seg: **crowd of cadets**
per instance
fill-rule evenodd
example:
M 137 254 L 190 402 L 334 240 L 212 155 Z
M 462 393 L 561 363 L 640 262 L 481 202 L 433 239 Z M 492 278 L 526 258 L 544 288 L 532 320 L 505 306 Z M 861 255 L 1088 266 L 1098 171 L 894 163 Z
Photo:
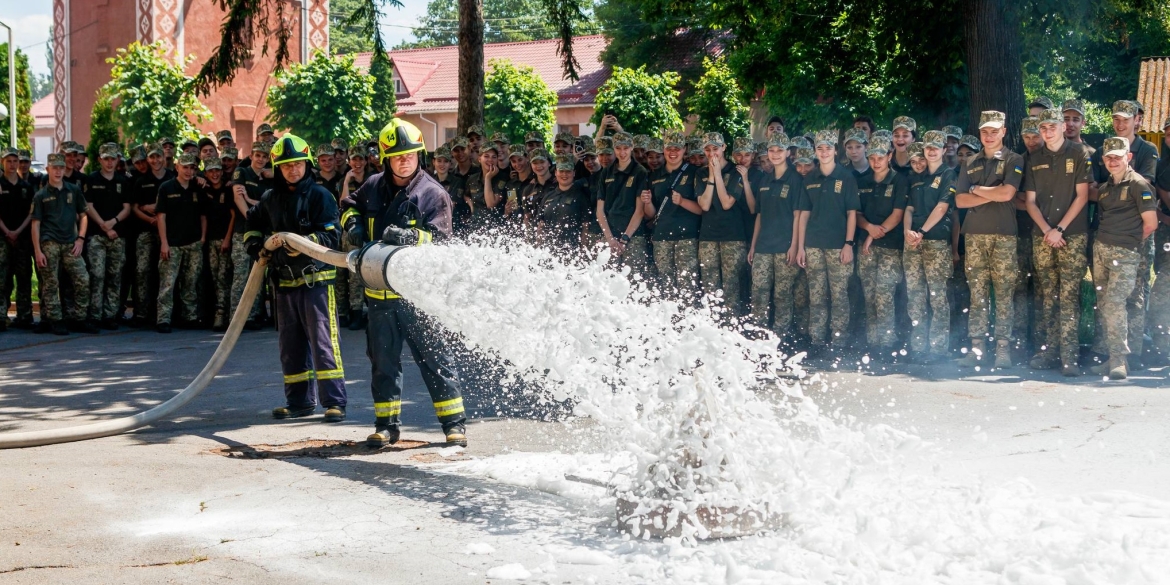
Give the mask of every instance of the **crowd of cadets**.
M 1023 122 L 1019 153 L 1005 148 L 1005 114 L 984 111 L 975 136 L 953 126 L 921 132 L 912 118 L 898 116 L 887 131 L 862 116 L 843 135 L 832 129 L 790 138 L 778 116 L 768 122 L 764 141 L 668 131 L 660 137 L 631 136 L 611 114 L 604 117 L 594 139 L 558 133 L 549 151 L 542 134 L 530 133 L 520 145 L 476 127 L 435 149 L 428 170 L 452 197 L 455 235 L 502 234 L 547 247 L 567 258 L 584 257 L 608 247 L 612 261 L 681 300 L 718 299 L 731 326 L 771 330 L 788 349 L 820 353 L 863 348 L 874 360 L 931 363 L 959 354 L 959 366 L 1002 370 L 1019 362 L 1076 376 L 1087 361 L 1095 373 L 1121 379 L 1147 361 L 1170 362 L 1170 168 L 1140 135 L 1144 111 L 1135 101 L 1113 104 L 1113 134 L 1098 151 L 1081 140 L 1085 111 L 1078 99 L 1059 105 L 1039 97 Z M 16 289 L 16 327 L 33 328 L 29 275 L 36 262 L 43 315 L 37 330 L 59 333 L 117 328 L 128 304 L 134 305 L 134 324 L 169 332 L 173 324 L 223 330 L 239 302 L 251 261 L 243 248 L 244 217 L 271 185 L 272 128 L 262 124 L 247 156 L 241 159 L 230 132 L 177 145 L 169 138 L 134 148 L 127 163 L 113 143 L 100 147 L 100 168 L 85 176 L 85 147 L 66 141 L 43 175 L 30 172 L 28 151 L 4 151 L 4 178 L 0 183 L 0 273 L 5 299 Z M 348 146 L 339 139 L 316 148 L 316 181 L 335 196 L 344 210 L 366 178 L 381 171 L 375 142 Z M 341 274 L 337 288 L 342 326 L 365 327 L 364 296 L 357 278 Z M 1083 302 L 1081 282 L 1091 273 L 1096 295 L 1095 343 L 1084 357 L 1078 344 Z M 262 328 L 265 320 L 262 301 L 252 306 L 247 328 Z

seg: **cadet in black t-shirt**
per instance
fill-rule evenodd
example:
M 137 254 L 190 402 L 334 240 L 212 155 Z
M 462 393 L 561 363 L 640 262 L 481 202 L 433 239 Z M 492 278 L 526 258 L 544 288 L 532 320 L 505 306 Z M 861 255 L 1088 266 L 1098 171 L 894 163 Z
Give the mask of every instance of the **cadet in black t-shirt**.
M 643 203 L 644 214 L 654 222 L 652 238 L 655 264 L 663 290 L 677 294 L 684 300 L 692 300 L 699 289 L 698 235 L 702 218 L 702 210 L 697 202 L 696 183 L 699 170 L 685 161 L 685 134 L 675 131 L 666 133 L 663 142 L 664 166 L 648 177 L 650 184 L 650 204 Z
M 618 132 L 613 137 L 615 161 L 603 171 L 599 179 L 596 214 L 598 222 L 614 256 L 615 262 L 631 267 L 630 278 L 637 276 L 645 278 L 649 270 L 648 242 L 643 224 L 643 210 L 641 199 L 643 192 L 650 190 L 647 171 L 632 158 L 633 136 L 624 132 Z
M 116 330 L 121 297 L 122 271 L 126 256 L 126 240 L 119 234 L 118 226 L 131 215 L 130 196 L 127 178 L 116 170 L 119 154 L 118 144 L 108 143 L 100 146 L 99 151 L 100 170 L 90 174 L 83 189 L 88 203 L 87 214 L 90 218 L 85 256 L 90 278 L 90 300 L 88 310 L 88 319 L 105 329 Z
M 747 258 L 751 268 L 751 310 L 753 321 L 757 326 L 770 329 L 785 343 L 792 343 L 793 295 L 801 269 L 797 263 L 800 237 L 800 206 L 805 194 L 802 177 L 788 163 L 789 138 L 782 132 L 774 132 L 766 144 L 770 168 L 768 173 L 760 175 L 752 185 L 757 204 L 758 213 L 755 217 L 751 246 Z M 774 318 L 769 320 L 769 301 L 774 309 Z
M 968 318 L 968 329 L 971 340 L 970 352 L 959 362 L 962 367 L 992 366 L 987 344 L 990 333 L 991 289 L 995 287 L 995 369 L 1012 367 L 1011 345 L 1014 316 L 1013 296 L 1019 269 L 1017 258 L 1017 225 L 1015 199 L 1023 179 L 1024 161 L 1020 155 L 1004 148 L 1005 116 L 1002 112 L 986 111 L 981 114 L 979 129 L 983 150 L 964 164 L 956 181 L 956 206 L 967 210 L 962 227 L 965 243 L 965 265 L 971 300 Z
M 452 155 L 449 147 L 441 146 L 435 150 L 433 158 L 434 164 L 433 176 L 447 192 L 452 201 L 452 230 L 454 235 L 461 237 L 465 236 L 469 233 L 471 208 L 465 197 L 465 178 L 452 173 Z
M 31 328 L 33 324 L 31 292 L 33 247 L 30 227 L 31 221 L 30 212 L 34 194 L 37 190 L 19 175 L 18 170 L 24 157 L 24 152 L 9 148 L 3 152 L 3 176 L 0 180 L 0 297 L 3 301 L 3 309 L 6 316 L 8 301 L 12 295 L 12 281 L 15 276 L 17 318 L 13 326 L 23 329 Z M 0 331 L 6 329 L 6 318 L 0 320 Z
M 334 148 L 329 144 L 321 144 L 316 147 L 317 167 L 314 171 L 315 183 L 326 188 L 335 198 L 339 202 L 342 196 L 344 174 L 338 171 L 337 161 L 334 154 Z
M 208 158 L 203 161 L 203 172 L 208 183 L 200 188 L 202 201 L 206 218 L 206 237 L 208 244 L 208 257 L 213 286 L 213 303 L 216 310 L 212 330 L 224 332 L 231 317 L 229 313 L 232 276 L 231 258 L 234 224 L 245 220 L 236 211 L 232 186 L 225 179 L 219 158 Z
M 202 249 L 207 233 L 206 205 L 200 200 L 200 187 L 194 180 L 199 161 L 194 153 L 183 153 L 176 158 L 175 165 L 177 176 L 159 186 L 157 207 L 160 248 L 159 277 L 160 281 L 157 314 L 157 328 L 160 333 L 169 333 L 175 298 L 175 287 L 179 289 L 180 318 L 188 327 L 198 322 L 198 283 L 203 261 Z
M 150 144 L 146 147 L 149 170 L 137 178 L 131 189 L 131 202 L 133 211 L 141 230 L 137 236 L 135 246 L 135 258 L 136 266 L 134 324 L 141 327 L 154 326 L 156 321 L 158 279 L 159 247 L 156 208 L 158 190 L 162 183 L 172 179 L 175 175 L 174 171 L 166 168 L 166 162 L 162 145 Z
M 574 259 L 579 256 L 581 249 L 581 234 L 587 220 L 591 198 L 584 181 L 575 181 L 575 164 L 573 158 L 568 155 L 556 156 L 555 167 L 555 186 L 544 192 L 538 203 L 538 209 L 535 214 L 535 222 L 541 243 L 567 259 Z
M 912 172 L 908 175 L 910 183 L 910 194 L 903 221 L 904 233 L 903 267 L 906 279 L 907 307 L 912 324 L 910 343 L 914 361 L 923 364 L 945 359 L 949 352 L 950 308 L 947 298 L 947 282 L 953 272 L 951 240 L 952 232 L 952 208 L 955 194 L 955 172 L 943 164 L 941 147 L 933 149 L 937 155 L 936 160 L 926 161 L 922 143 L 914 143 L 908 148 Z
M 748 179 L 748 168 L 734 164 L 725 158 L 726 146 L 722 135 L 716 132 L 708 132 L 703 136 L 702 147 L 708 164 L 697 173 L 695 190 L 699 193 L 698 202 L 703 214 L 699 234 L 698 252 L 703 293 L 712 300 L 722 291 L 722 301 L 728 309 L 728 318 L 738 318 L 747 314 L 742 296 L 746 288 L 750 267 L 747 261 L 747 241 L 749 237 L 745 225 L 745 217 L 755 213 L 755 202 Z
M 848 282 L 854 271 L 854 252 L 857 212 L 860 207 L 856 182 L 851 169 L 836 163 L 838 134 L 836 130 L 817 131 L 815 149 L 818 164 L 805 179 L 804 185 L 807 196 L 801 203 L 801 230 L 802 243 L 798 250 L 799 261 L 808 273 L 810 306 L 809 331 L 814 353 L 824 349 L 831 343 L 846 344 L 849 321 Z
M 902 224 L 909 193 L 909 177 L 890 168 L 890 154 L 892 147 L 887 138 L 875 137 L 870 140 L 865 154 L 870 169 L 859 177 L 858 188 L 861 212 L 858 216 L 858 225 L 865 233 L 858 264 L 865 304 L 866 336 L 872 355 L 883 362 L 889 360 L 896 350 L 897 336 L 895 321 L 895 304 L 896 290 L 903 277 L 902 249 L 904 244 Z

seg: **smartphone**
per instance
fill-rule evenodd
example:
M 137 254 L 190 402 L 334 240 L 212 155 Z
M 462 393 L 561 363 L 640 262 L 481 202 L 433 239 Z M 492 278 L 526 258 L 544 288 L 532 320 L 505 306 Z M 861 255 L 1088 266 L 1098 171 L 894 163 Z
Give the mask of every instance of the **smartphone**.
M 509 189 L 507 192 L 507 200 L 510 202 L 515 201 L 517 197 L 517 191 L 514 189 Z

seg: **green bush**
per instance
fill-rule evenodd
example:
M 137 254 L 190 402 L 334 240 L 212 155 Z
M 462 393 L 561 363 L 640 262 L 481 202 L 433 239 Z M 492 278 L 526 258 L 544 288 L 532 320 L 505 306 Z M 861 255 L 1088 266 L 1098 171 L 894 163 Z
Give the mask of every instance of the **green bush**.
M 502 132 L 514 143 L 523 143 L 527 132 L 539 132 L 548 143 L 556 120 L 555 113 L 558 98 L 556 92 L 550 89 L 537 72 L 531 66 L 517 66 L 507 59 L 493 59 L 489 64 L 490 70 L 485 78 L 485 100 L 484 115 L 487 133 Z

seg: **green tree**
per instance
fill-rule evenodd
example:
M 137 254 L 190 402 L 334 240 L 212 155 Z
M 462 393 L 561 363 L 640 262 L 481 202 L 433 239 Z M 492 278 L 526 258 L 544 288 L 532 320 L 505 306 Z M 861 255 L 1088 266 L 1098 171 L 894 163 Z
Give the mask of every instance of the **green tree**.
M 699 130 L 720 132 L 727 140 L 742 136 L 748 136 L 750 131 L 750 110 L 746 103 L 745 95 L 725 59 L 721 57 L 716 59 L 703 58 L 704 73 L 695 86 L 694 91 L 689 97 L 686 102 L 691 114 L 698 115 L 697 126 Z
M 186 58 L 180 66 L 167 58 L 166 49 L 161 41 L 145 45 L 135 42 L 124 48 L 119 48 L 115 57 L 106 60 L 112 64 L 111 79 L 104 87 L 113 104 L 113 117 L 128 142 L 137 143 L 155 140 L 165 136 L 197 138 L 199 133 L 190 118 L 200 122 L 212 119 L 211 112 L 195 97 L 192 78 L 183 74 L 183 66 L 191 62 L 193 56 Z
M 608 113 L 614 114 L 626 132 L 635 134 L 659 135 L 663 130 L 681 128 L 683 124 L 678 112 L 679 94 L 675 87 L 679 80 L 678 74 L 668 71 L 657 75 L 648 73 L 643 66 L 636 69 L 617 67 L 610 78 L 598 91 L 595 112 L 590 122 L 599 125 L 602 117 Z
M 368 34 L 362 25 L 350 22 L 350 16 L 360 8 L 361 0 L 330 0 L 329 33 L 329 39 L 330 51 L 334 54 L 344 54 L 374 51 L 374 40 L 372 35 Z
M 17 115 L 17 137 L 20 148 L 29 148 L 29 137 L 33 131 L 34 121 L 31 115 L 32 93 L 29 81 L 29 67 L 27 55 L 18 49 L 15 51 L 16 69 L 16 112 L 9 112 L 9 115 Z M 4 104 L 5 108 L 9 108 L 10 99 L 8 82 L 9 70 L 7 43 L 0 43 L 0 103 Z M 6 119 L 0 122 L 0 148 L 8 147 L 10 143 L 10 120 Z
M 45 73 L 39 74 L 30 72 L 29 79 L 31 90 L 31 96 L 34 103 L 49 94 L 53 92 L 53 81 L 50 73 Z
M 485 131 L 489 133 L 504 132 L 513 143 L 523 143 L 525 134 L 529 132 L 540 132 L 550 143 L 552 129 L 555 122 L 555 111 L 558 99 L 556 92 L 551 89 L 531 66 L 516 66 L 508 59 L 494 59 L 489 64 L 490 71 L 485 79 Z
M 352 142 L 366 137 L 367 125 L 373 115 L 371 111 L 374 81 L 373 77 L 362 73 L 356 66 L 352 55 L 332 57 L 318 51 L 307 64 L 296 64 L 276 74 L 277 84 L 269 89 L 267 100 L 274 126 L 287 129 L 309 142 L 313 146 L 339 138 Z
M 371 116 L 366 125 L 369 136 L 377 136 L 381 129 L 389 122 L 396 112 L 396 97 L 393 79 L 393 67 L 391 62 L 385 54 L 374 53 L 368 75 L 373 79 L 373 91 Z
M 87 150 L 88 164 L 95 168 L 99 160 L 99 149 L 102 144 L 111 142 L 116 143 L 121 143 L 118 126 L 114 118 L 114 110 L 108 88 L 104 87 L 98 90 L 96 99 L 91 113 L 90 134 Z

